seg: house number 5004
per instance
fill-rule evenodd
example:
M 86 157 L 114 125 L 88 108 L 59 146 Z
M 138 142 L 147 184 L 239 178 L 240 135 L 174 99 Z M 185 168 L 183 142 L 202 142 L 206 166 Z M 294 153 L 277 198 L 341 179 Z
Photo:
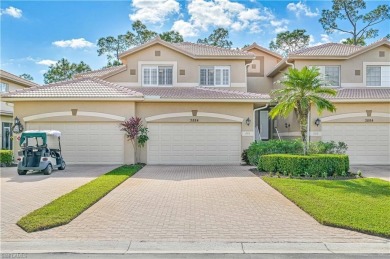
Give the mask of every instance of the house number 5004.
M 190 122 L 199 122 L 199 119 L 190 119 Z
M 365 119 L 365 122 L 373 122 L 375 120 L 371 119 Z

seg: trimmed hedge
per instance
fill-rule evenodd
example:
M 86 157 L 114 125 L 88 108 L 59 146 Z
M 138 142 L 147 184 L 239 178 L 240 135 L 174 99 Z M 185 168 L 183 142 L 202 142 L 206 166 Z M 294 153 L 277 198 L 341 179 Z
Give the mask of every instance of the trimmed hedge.
M 242 157 L 244 160 L 244 156 L 251 165 L 258 166 L 259 157 L 263 155 L 274 154 L 288 154 L 303 155 L 303 143 L 300 139 L 290 140 L 275 140 L 263 141 L 256 141 L 251 144 L 248 149 L 243 152 Z M 325 142 L 320 141 L 316 142 L 311 142 L 308 148 L 308 154 L 345 154 L 348 147 L 345 142 L 333 142 L 335 141 Z
M 0 164 L 11 165 L 13 161 L 13 151 L 11 150 L 0 150 Z
M 349 158 L 347 155 L 331 154 L 322 154 L 305 156 L 301 155 L 279 154 L 273 154 L 260 156 L 258 164 L 258 168 L 260 171 L 273 172 L 279 172 L 286 175 L 299 176 L 309 176 L 320 177 L 336 175 L 345 175 L 349 169 Z
M 298 140 L 279 140 L 273 139 L 275 140 L 263 141 L 256 141 L 252 143 L 249 147 L 247 151 L 247 155 L 249 164 L 254 165 L 258 165 L 259 157 L 263 155 L 274 154 L 303 154 L 303 145 L 302 141 Z

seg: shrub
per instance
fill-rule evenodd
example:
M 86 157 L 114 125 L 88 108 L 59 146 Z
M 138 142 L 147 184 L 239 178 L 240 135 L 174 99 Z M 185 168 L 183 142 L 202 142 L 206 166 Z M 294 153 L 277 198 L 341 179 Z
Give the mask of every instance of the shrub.
M 0 150 L 0 164 L 11 165 L 13 161 L 13 151 L 11 150 Z
M 293 176 L 307 176 L 315 177 L 324 176 L 341 175 L 349 170 L 349 159 L 347 155 L 339 154 L 324 154 L 304 156 L 302 155 L 278 154 L 273 154 L 269 155 L 263 155 L 259 157 L 258 167 L 259 171 L 276 172 L 280 171 Z
M 248 153 L 248 149 L 244 149 L 241 155 L 241 158 L 243 162 L 248 165 L 249 163 Z
M 268 141 L 256 141 L 252 143 L 248 149 L 247 153 L 249 164 L 253 165 L 257 165 L 260 156 L 270 154 L 303 154 L 303 145 L 302 141 L 298 140 L 270 140 Z
M 346 143 L 344 142 L 337 142 L 337 143 L 333 141 L 327 142 L 317 141 L 319 142 L 311 142 L 309 146 L 309 154 L 345 154 L 348 148 Z

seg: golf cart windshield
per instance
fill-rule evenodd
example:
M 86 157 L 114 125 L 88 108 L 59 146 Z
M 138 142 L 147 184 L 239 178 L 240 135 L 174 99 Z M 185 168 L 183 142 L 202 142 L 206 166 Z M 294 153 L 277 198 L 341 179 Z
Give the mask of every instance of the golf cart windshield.
M 47 145 L 49 141 L 50 143 L 48 144 L 55 144 L 51 141 L 47 140 L 54 139 L 52 140 L 57 139 L 57 143 L 56 147 L 58 144 L 58 139 L 61 135 L 62 134 L 58 131 L 27 131 L 23 132 L 20 138 L 20 146 L 22 146 L 25 142 L 25 145 L 30 146 L 40 146 Z

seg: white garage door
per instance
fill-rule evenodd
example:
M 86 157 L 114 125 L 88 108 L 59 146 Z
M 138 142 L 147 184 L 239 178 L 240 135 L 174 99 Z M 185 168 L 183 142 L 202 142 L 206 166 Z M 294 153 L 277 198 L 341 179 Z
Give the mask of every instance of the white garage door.
M 322 123 L 322 140 L 327 141 L 333 140 L 336 141 L 343 141 L 348 145 L 348 149 L 347 153 L 350 157 L 350 164 L 390 164 L 390 153 L 389 149 L 390 141 L 390 124 L 388 123 L 365 124 L 361 123 Z
M 148 123 L 150 140 L 148 142 L 148 164 L 171 164 L 200 165 L 206 165 L 239 164 L 241 151 L 241 124 L 237 123 Z
M 70 122 L 68 123 L 62 122 L 60 123 L 28 123 L 28 129 L 39 130 L 59 130 L 62 134 L 61 139 L 62 151 L 64 159 L 68 164 L 124 164 L 124 134 L 119 130 L 118 123 L 104 122 L 94 123 Z

